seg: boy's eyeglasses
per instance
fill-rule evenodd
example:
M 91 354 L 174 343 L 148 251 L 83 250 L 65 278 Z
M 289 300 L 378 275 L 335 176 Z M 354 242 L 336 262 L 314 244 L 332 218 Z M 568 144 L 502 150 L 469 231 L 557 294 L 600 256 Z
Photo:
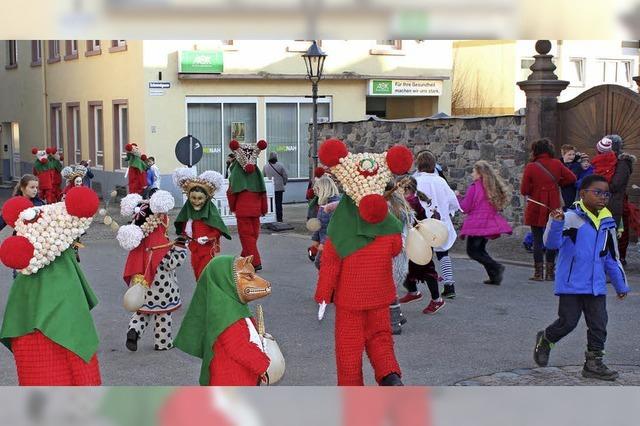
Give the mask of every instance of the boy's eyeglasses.
M 585 189 L 585 191 L 588 191 L 594 193 L 595 196 L 602 198 L 607 198 L 607 199 L 611 197 L 611 192 L 598 190 L 599 189 Z

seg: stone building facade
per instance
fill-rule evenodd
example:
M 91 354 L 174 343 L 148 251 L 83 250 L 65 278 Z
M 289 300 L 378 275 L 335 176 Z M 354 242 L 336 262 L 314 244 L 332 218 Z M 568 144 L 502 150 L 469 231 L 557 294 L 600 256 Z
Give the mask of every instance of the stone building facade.
M 509 222 L 517 226 L 522 224 L 524 204 L 519 192 L 520 180 L 529 155 L 525 139 L 526 129 L 524 116 L 515 115 L 459 118 L 431 118 L 416 120 L 383 121 L 374 119 L 352 122 L 334 122 L 318 124 L 319 141 L 334 137 L 343 140 L 352 152 L 381 152 L 397 142 L 406 145 L 416 154 L 425 149 L 432 151 L 436 156 L 439 163 L 447 169 L 446 174 L 451 186 L 463 192 L 471 182 L 471 173 L 474 163 L 479 160 L 486 160 L 492 164 L 509 185 L 513 193 L 510 204 L 503 213 Z

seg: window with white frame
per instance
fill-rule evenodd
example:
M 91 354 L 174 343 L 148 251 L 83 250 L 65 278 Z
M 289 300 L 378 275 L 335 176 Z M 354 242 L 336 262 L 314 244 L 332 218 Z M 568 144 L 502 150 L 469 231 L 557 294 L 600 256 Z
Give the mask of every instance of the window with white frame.
M 570 86 L 583 87 L 585 86 L 585 58 L 570 58 L 569 61 L 565 80 L 567 80 L 570 82 Z
M 82 162 L 81 147 L 80 109 L 78 103 L 67 107 L 67 127 L 69 155 L 73 159 L 76 164 Z
M 189 97 L 187 101 L 187 133 L 197 138 L 203 144 L 203 157 L 197 168 L 204 170 L 215 170 L 225 175 L 226 169 L 225 160 L 230 151 L 228 144 L 234 138 L 245 143 L 257 143 L 257 99 L 249 97 L 227 97 L 223 98 L 203 97 Z
M 66 40 L 65 43 L 65 54 L 64 59 L 67 60 L 77 59 L 78 57 L 78 41 L 76 40 Z
M 36 66 L 41 65 L 42 61 L 42 45 L 40 40 L 32 40 L 31 44 L 32 46 L 32 59 L 31 64 L 32 66 Z
M 51 104 L 51 118 L 50 122 L 51 132 L 51 145 L 56 148 L 59 153 L 63 154 L 63 133 L 62 112 L 62 108 L 61 104 Z
M 51 40 L 48 42 L 49 48 L 49 52 L 48 61 L 51 62 L 56 62 L 60 60 L 60 45 L 59 40 Z
M 370 49 L 369 53 L 373 55 L 403 55 L 402 46 L 402 40 L 376 40 L 374 48 Z
M 266 98 L 266 137 L 269 145 L 267 149 L 268 153 L 277 152 L 279 162 L 284 165 L 290 178 L 308 178 L 309 170 L 310 135 L 313 112 L 313 105 L 310 99 L 301 97 L 297 98 L 280 97 L 280 98 Z M 331 121 L 331 97 L 318 99 L 318 122 Z
M 101 46 L 101 41 L 99 40 L 87 40 L 86 45 L 85 57 L 86 56 L 92 56 L 99 55 L 102 53 Z
M 97 167 L 104 167 L 104 140 L 103 117 L 103 108 L 101 104 L 90 105 L 90 118 L 91 122 L 90 131 L 90 137 L 91 149 L 94 162 Z
M 6 50 L 7 54 L 6 59 L 6 68 L 8 69 L 13 68 L 17 68 L 17 40 L 7 40 L 6 43 Z
M 520 61 L 520 77 L 519 81 L 527 80 L 532 71 L 531 72 L 530 68 L 533 64 L 536 61 L 532 58 L 522 58 Z
M 113 148 L 115 169 L 125 169 L 129 166 L 126 161 L 126 153 L 124 148 L 127 143 L 129 143 L 129 124 L 128 105 L 126 101 L 120 101 L 116 104 L 114 100 L 114 150 Z
M 601 82 L 609 84 L 617 84 L 629 87 L 633 85 L 632 74 L 632 60 L 599 60 L 598 62 L 599 78 Z

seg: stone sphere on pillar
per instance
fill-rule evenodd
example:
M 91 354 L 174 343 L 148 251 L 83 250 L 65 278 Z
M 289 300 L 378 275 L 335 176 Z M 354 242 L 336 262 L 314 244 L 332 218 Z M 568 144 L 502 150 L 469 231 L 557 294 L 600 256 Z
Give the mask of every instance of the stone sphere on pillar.
M 548 40 L 538 40 L 535 45 L 535 48 L 537 53 L 542 55 L 546 55 L 551 51 L 552 45 L 550 41 Z

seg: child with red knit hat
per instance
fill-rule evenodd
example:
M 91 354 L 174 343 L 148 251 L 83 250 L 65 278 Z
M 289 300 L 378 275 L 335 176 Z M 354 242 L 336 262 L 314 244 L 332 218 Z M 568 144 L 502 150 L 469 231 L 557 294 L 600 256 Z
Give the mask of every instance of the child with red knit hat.
M 604 136 L 597 144 L 596 147 L 598 153 L 591 161 L 593 168 L 593 174 L 603 176 L 609 183 L 616 169 L 617 161 L 617 155 L 612 149 L 612 140 Z

